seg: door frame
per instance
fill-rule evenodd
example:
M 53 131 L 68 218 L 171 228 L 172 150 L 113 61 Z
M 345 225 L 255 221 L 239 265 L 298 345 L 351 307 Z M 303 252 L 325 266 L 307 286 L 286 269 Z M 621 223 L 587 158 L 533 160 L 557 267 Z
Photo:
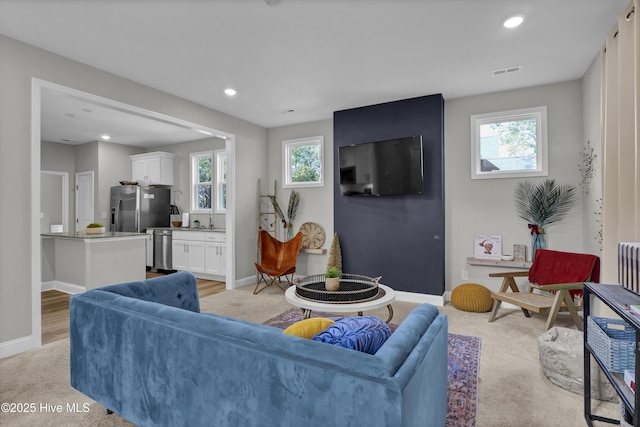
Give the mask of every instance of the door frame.
M 31 207 L 31 280 L 32 298 L 31 302 L 32 314 L 32 333 L 31 340 L 20 340 L 15 349 L 19 352 L 41 347 L 42 343 L 41 310 L 41 261 L 40 210 L 41 126 L 41 94 L 43 90 L 49 90 L 112 106 L 136 114 L 143 114 L 178 125 L 201 129 L 226 140 L 225 149 L 227 153 L 227 211 L 225 217 L 225 225 L 228 250 L 226 279 L 226 289 L 234 289 L 236 276 L 235 267 L 236 263 L 235 254 L 236 190 L 236 173 L 235 160 L 236 138 L 234 134 L 145 109 L 33 77 L 31 83 L 31 193 L 30 197 Z

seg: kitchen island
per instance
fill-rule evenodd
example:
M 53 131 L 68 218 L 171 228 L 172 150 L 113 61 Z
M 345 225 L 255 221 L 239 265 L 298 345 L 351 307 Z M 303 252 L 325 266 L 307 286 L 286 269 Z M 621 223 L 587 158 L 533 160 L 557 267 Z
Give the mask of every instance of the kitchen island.
M 53 282 L 52 288 L 57 288 L 72 293 L 82 292 L 86 290 L 109 284 L 140 280 L 144 280 L 146 275 L 146 264 L 145 260 L 147 235 L 143 233 L 123 232 L 108 232 L 97 234 L 88 234 L 84 232 L 64 232 L 62 233 L 42 233 L 43 275 L 43 282 Z

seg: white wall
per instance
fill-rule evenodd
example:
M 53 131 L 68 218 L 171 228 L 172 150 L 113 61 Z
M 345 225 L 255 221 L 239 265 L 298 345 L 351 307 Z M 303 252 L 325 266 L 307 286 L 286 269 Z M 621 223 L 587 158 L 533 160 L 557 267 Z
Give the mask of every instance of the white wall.
M 263 194 L 273 194 L 274 180 L 277 180 L 277 196 L 280 206 L 287 206 L 291 189 L 282 189 L 283 177 L 282 179 L 283 162 L 282 141 L 307 137 L 324 136 L 324 187 L 302 188 L 295 189 L 302 196 L 297 218 L 294 223 L 294 232 L 298 231 L 301 225 L 306 222 L 314 222 L 322 226 L 327 236 L 323 248 L 327 248 L 327 254 L 323 255 L 309 254 L 299 254 L 296 274 L 304 276 L 323 273 L 326 268 L 329 250 L 334 233 L 333 210 L 333 120 L 325 120 L 269 129 L 268 134 L 268 179 L 263 181 Z M 283 236 L 282 229 L 279 236 Z
M 483 284 L 493 290 L 499 289 L 501 280 L 489 278 L 487 274 L 503 270 L 492 268 L 466 265 L 466 258 L 473 255 L 473 238 L 476 233 L 502 234 L 503 253 L 511 253 L 513 244 L 526 244 L 530 255 L 530 235 L 526 223 L 516 215 L 513 199 L 515 185 L 520 179 L 510 179 L 470 180 L 470 115 L 545 105 L 548 109 L 549 177 L 560 183 L 579 185 L 579 154 L 583 145 L 582 96 L 580 81 L 567 82 L 445 101 L 445 169 L 446 267 L 446 289 L 450 291 L 461 283 L 472 282 Z M 548 247 L 552 249 L 580 252 L 586 248 L 583 234 L 582 197 L 578 188 L 578 204 L 567 218 L 561 222 L 546 227 Z M 468 280 L 461 279 L 463 270 L 468 271 Z

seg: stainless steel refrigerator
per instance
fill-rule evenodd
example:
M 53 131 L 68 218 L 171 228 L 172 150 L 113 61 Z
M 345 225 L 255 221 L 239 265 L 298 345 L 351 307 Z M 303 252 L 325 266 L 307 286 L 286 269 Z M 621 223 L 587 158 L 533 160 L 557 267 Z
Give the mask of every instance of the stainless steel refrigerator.
M 144 233 L 148 227 L 169 227 L 170 223 L 170 188 L 141 187 L 136 185 L 120 185 L 122 186 L 111 187 L 110 204 L 111 215 L 110 230 L 121 232 L 133 232 Z

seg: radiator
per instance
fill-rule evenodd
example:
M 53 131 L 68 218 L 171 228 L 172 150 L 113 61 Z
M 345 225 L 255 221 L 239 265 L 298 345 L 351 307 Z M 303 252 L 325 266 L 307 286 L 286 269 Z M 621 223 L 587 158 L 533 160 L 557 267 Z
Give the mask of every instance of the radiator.
M 625 288 L 637 294 L 640 294 L 640 243 L 630 243 L 620 242 L 618 245 L 618 282 Z

